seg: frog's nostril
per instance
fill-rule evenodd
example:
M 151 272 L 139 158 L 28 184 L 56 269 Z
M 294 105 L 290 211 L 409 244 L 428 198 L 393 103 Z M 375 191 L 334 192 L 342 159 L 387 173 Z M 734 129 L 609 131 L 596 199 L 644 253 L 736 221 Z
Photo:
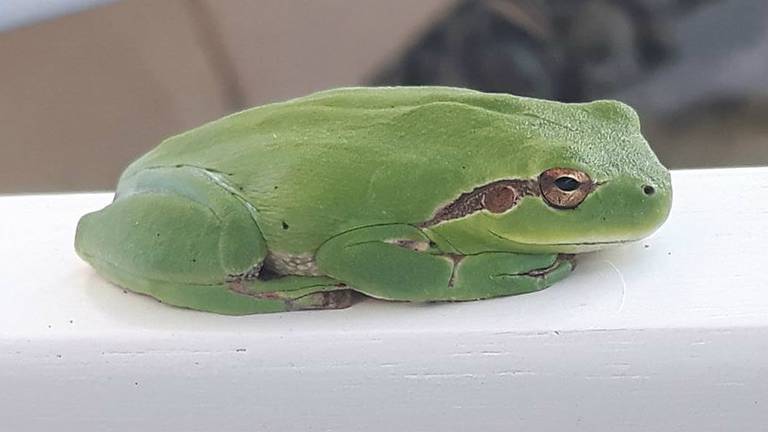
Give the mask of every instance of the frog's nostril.
M 642 189 L 643 189 L 643 193 L 649 196 L 653 195 L 655 192 L 655 188 L 652 186 L 648 185 L 644 185 Z

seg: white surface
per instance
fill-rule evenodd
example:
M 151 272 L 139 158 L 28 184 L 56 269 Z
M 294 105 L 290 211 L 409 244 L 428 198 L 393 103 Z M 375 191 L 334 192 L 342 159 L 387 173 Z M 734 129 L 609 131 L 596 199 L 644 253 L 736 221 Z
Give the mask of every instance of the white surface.
M 101 4 L 113 2 L 115 0 L 0 0 L 0 31 L 9 30 L 19 26 L 31 24 L 37 21 L 48 19 L 64 14 L 77 12 L 81 10 Z
M 345 310 L 230 317 L 177 309 L 102 282 L 72 251 L 72 238 L 78 216 L 109 203 L 109 194 L 0 197 L 0 430 L 368 431 L 683 431 L 764 430 L 768 421 L 768 277 L 764 247 L 768 240 L 768 168 L 674 172 L 675 204 L 669 222 L 654 236 L 644 242 L 582 258 L 573 276 L 540 293 L 471 303 L 421 306 L 368 301 Z

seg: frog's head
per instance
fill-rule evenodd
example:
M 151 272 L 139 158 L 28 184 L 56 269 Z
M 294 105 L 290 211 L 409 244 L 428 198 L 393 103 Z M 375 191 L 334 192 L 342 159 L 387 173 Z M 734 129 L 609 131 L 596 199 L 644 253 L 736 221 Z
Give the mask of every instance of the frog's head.
M 516 126 L 522 133 L 530 151 L 521 157 L 498 157 L 489 162 L 490 177 L 498 179 L 483 184 L 441 209 L 435 216 L 431 230 L 465 253 L 473 253 L 490 250 L 507 250 L 532 253 L 539 252 L 578 253 L 641 239 L 655 231 L 666 219 L 671 207 L 672 191 L 669 173 L 659 161 L 641 134 L 637 114 L 629 107 L 616 101 L 599 101 L 586 104 L 563 104 L 543 101 L 521 114 L 511 115 L 514 126 L 527 121 L 527 127 Z M 445 216 L 458 210 L 466 212 L 464 216 L 453 220 Z M 468 201 L 472 201 L 476 211 L 466 211 Z

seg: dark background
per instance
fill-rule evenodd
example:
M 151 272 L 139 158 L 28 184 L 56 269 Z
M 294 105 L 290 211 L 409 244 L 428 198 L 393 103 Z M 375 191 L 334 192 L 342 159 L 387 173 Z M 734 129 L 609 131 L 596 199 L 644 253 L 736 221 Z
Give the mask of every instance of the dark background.
M 150 1 L 135 0 L 114 3 L 0 32 L 0 193 L 12 193 L 111 189 L 124 165 L 156 145 L 163 138 L 240 109 L 342 85 L 444 84 L 569 101 L 617 98 L 639 110 L 645 134 L 664 163 L 672 168 L 765 165 L 768 160 L 768 2 L 757 0 L 418 0 L 256 0 L 186 0 Z

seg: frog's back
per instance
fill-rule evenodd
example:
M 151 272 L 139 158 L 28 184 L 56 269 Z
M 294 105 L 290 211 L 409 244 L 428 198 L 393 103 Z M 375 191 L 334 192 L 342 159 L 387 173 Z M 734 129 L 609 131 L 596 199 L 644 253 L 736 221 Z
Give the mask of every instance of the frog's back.
M 281 153 L 291 153 L 290 158 L 310 158 L 319 153 L 327 154 L 348 149 L 343 142 L 365 130 L 380 129 L 385 126 L 404 126 L 403 117 L 431 105 L 455 105 L 496 114 L 514 114 L 532 110 L 531 102 L 541 103 L 543 107 L 559 103 L 499 94 L 491 94 L 465 89 L 446 87 L 371 87 L 331 89 L 284 102 L 256 107 L 227 116 L 168 139 L 128 168 L 126 174 L 147 167 L 200 162 L 211 169 L 215 166 L 233 168 L 243 156 L 254 158 L 248 161 L 249 167 L 263 162 L 258 156 L 272 153 L 278 148 Z M 265 165 L 271 165 L 275 160 L 264 161 Z M 421 148 L 429 153 L 434 149 Z M 351 144 L 359 147 L 361 142 Z M 430 125 L 421 125 L 425 130 Z M 408 151 L 419 151 L 418 147 Z
M 355 88 L 331 90 L 288 101 L 255 108 L 231 115 L 169 139 L 130 166 L 124 174 L 124 178 L 144 168 L 180 165 L 195 166 L 219 173 L 258 210 L 265 238 L 275 244 L 291 239 L 282 249 L 293 252 L 311 249 L 331 235 L 364 225 L 391 223 L 418 223 L 427 219 L 459 191 L 470 191 L 477 185 L 510 175 L 535 175 L 530 155 L 542 152 L 527 144 L 534 123 L 540 126 L 563 119 L 563 103 L 444 87 Z M 573 133 L 562 127 L 560 133 Z

